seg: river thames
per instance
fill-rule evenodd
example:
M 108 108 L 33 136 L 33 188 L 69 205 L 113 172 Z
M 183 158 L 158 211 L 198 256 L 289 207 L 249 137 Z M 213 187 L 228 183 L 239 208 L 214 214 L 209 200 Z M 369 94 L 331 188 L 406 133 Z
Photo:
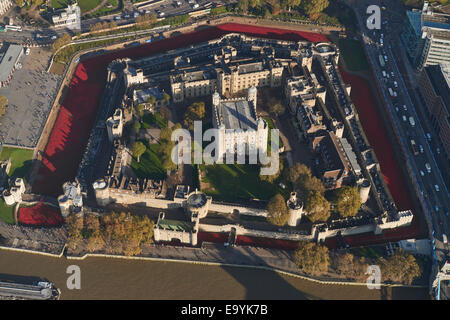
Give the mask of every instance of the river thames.
M 159 262 L 119 259 L 97 258 L 88 258 L 84 260 L 71 260 L 0 250 L 0 278 L 19 276 L 46 278 L 54 283 L 61 291 L 61 299 L 165 299 L 169 300 L 200 299 L 280 299 L 284 300 L 325 299 L 428 299 L 427 288 L 386 288 L 370 290 L 362 286 L 334 285 L 322 285 L 309 281 L 279 274 L 271 271 L 235 267 L 207 266 L 173 262 Z M 66 282 L 69 275 L 66 271 L 69 265 L 76 265 L 80 267 L 81 273 L 81 289 L 67 290 Z

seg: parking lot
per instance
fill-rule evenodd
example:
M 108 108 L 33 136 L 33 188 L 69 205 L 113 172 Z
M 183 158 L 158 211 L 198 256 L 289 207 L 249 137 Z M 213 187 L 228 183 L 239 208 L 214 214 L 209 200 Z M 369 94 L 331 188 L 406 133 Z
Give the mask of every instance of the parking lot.
M 0 142 L 2 143 L 28 147 L 35 147 L 55 98 L 61 77 L 51 74 L 45 72 L 43 66 L 47 63 L 45 49 L 32 49 L 30 56 L 23 55 L 21 62 L 24 68 L 16 70 L 10 83 L 7 87 L 0 88 L 0 95 L 6 96 L 9 103 L 5 114 L 0 120 Z

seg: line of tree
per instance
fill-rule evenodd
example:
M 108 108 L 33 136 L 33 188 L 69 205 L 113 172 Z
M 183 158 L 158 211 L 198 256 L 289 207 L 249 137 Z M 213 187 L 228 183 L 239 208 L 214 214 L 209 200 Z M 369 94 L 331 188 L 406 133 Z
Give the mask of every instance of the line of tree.
M 108 213 L 101 216 L 90 214 L 86 214 L 83 216 L 71 215 L 65 219 L 68 235 L 67 245 L 70 250 L 85 250 L 92 252 L 105 251 L 109 253 L 124 254 L 128 256 L 136 255 L 141 253 L 141 245 L 149 244 L 153 242 L 153 230 L 154 222 L 146 216 L 131 215 L 130 213 L 121 212 L 120 214 L 116 213 Z
M 116 22 L 114 21 L 108 22 L 104 21 L 106 22 L 100 22 L 96 23 L 90 27 L 90 32 L 95 32 L 108 29 L 113 29 L 117 27 L 118 26 Z
M 326 246 L 314 242 L 302 241 L 294 254 L 294 261 L 304 273 L 315 276 L 330 273 L 335 273 L 348 279 L 352 279 L 358 282 L 364 282 L 368 277 L 366 272 L 369 265 L 376 265 L 380 267 L 381 275 L 381 282 L 393 282 L 405 284 L 411 284 L 423 274 L 423 267 L 419 261 L 412 255 L 398 248 L 389 258 L 381 257 L 370 259 L 363 257 L 357 256 L 349 252 L 336 251 L 330 252 Z
M 65 45 L 70 44 L 72 40 L 71 36 L 67 33 L 64 33 L 52 43 L 51 48 L 52 52 L 56 52 L 59 49 Z
M 171 140 L 172 133 L 173 131 L 182 127 L 178 122 L 172 128 L 166 127 L 161 129 L 160 136 L 158 143 L 157 153 L 160 158 L 162 163 L 162 167 L 166 170 L 173 170 L 177 168 L 177 164 L 172 161 L 171 154 L 173 149 L 175 145 L 174 141 Z
M 299 197 L 303 200 L 305 211 L 309 213 L 308 217 L 313 222 L 327 221 L 331 214 L 331 204 L 333 204 L 334 211 L 344 218 L 356 215 L 361 206 L 361 201 L 357 187 L 351 186 L 344 186 L 333 191 L 330 197 L 330 202 L 325 196 L 325 188 L 321 180 L 313 176 L 309 167 L 301 163 L 295 163 L 292 167 L 285 171 L 286 179 L 292 183 L 294 189 L 297 193 Z
M 239 0 L 236 6 L 236 9 L 238 12 L 247 13 L 252 10 L 255 11 L 264 12 L 264 16 L 277 15 L 283 11 L 287 11 L 289 12 L 294 9 L 295 10 L 300 11 L 312 18 L 316 18 L 321 13 L 329 6 L 329 0 Z

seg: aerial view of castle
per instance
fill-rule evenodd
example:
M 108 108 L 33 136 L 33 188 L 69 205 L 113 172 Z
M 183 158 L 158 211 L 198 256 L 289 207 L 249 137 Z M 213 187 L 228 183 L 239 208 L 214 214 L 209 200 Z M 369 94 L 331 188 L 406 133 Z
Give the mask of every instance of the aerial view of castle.
M 374 265 L 381 271 L 381 286 L 421 289 L 426 298 L 445 301 L 450 293 L 450 265 L 447 235 L 450 231 L 448 180 L 450 147 L 450 58 L 449 27 L 450 7 L 425 3 L 413 9 L 400 0 L 380 5 L 372 17 L 368 13 L 369 1 L 183 1 L 86 1 L 72 1 L 17 4 L 12 1 L 0 1 L 2 47 L 0 53 L 0 255 L 4 252 L 70 259 L 75 263 L 94 257 L 131 257 L 145 261 L 182 261 L 197 264 L 244 266 L 273 270 L 326 285 L 365 285 Z M 0 263 L 0 299 L 58 299 L 68 293 L 65 280 L 42 273 L 37 280 L 11 280 Z

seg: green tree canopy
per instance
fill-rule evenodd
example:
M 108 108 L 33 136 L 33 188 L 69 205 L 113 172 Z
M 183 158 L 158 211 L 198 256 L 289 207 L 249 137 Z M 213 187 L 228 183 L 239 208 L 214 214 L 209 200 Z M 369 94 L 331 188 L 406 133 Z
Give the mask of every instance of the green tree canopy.
M 143 104 L 139 104 L 136 106 L 136 110 L 138 113 L 140 118 L 142 118 L 144 115 L 144 106 Z
M 325 188 L 321 180 L 313 176 L 301 175 L 300 175 L 295 184 L 298 193 L 301 198 L 305 199 L 311 191 L 316 191 L 321 194 L 325 193 Z
M 133 155 L 136 157 L 138 162 L 140 162 L 140 156 L 146 151 L 146 147 L 144 143 L 140 141 L 138 141 L 133 144 L 132 151 Z
M 329 1 L 327 0 L 309 0 L 307 1 L 302 1 L 302 8 L 305 13 L 311 17 L 312 17 L 316 16 L 329 6 Z
M 153 96 L 151 96 L 147 99 L 147 103 L 153 106 L 155 104 L 156 100 L 157 99 Z
M 192 104 L 188 107 L 188 108 L 184 115 L 184 124 L 189 130 L 193 130 L 194 128 L 194 121 L 198 121 L 203 119 L 204 118 L 206 113 L 205 108 L 205 103 L 203 102 L 196 102 Z
M 239 0 L 237 4 L 237 7 L 238 11 L 245 13 L 249 12 L 248 11 L 249 5 L 249 0 Z
M 267 206 L 268 216 L 267 215 L 267 220 L 271 223 L 278 226 L 283 226 L 287 223 L 288 219 L 288 214 L 286 204 L 286 202 L 281 194 L 276 194 L 275 196 L 271 198 Z
M 305 209 L 308 214 L 309 219 L 313 222 L 326 221 L 330 216 L 330 205 L 326 198 L 318 191 L 310 191 L 308 195 L 305 200 Z
M 357 187 L 344 186 L 335 190 L 333 194 L 333 198 L 335 203 L 335 210 L 343 217 L 355 216 L 361 206 L 361 201 Z
M 304 175 L 308 177 L 312 177 L 311 170 L 306 165 L 301 163 L 297 162 L 286 172 L 286 177 L 291 183 L 295 184 L 302 175 Z
M 135 121 L 134 123 L 134 127 L 136 134 L 138 133 L 141 128 L 141 123 L 139 121 Z
M 285 107 L 280 103 L 274 103 L 276 104 L 271 104 L 269 107 L 269 112 L 277 117 L 284 114 L 285 112 Z
M 296 263 L 302 271 L 308 274 L 313 275 L 319 275 L 327 272 L 330 264 L 330 259 L 329 255 L 328 248 L 322 245 L 317 244 L 314 242 L 301 241 L 299 247 L 295 252 L 294 259 Z

